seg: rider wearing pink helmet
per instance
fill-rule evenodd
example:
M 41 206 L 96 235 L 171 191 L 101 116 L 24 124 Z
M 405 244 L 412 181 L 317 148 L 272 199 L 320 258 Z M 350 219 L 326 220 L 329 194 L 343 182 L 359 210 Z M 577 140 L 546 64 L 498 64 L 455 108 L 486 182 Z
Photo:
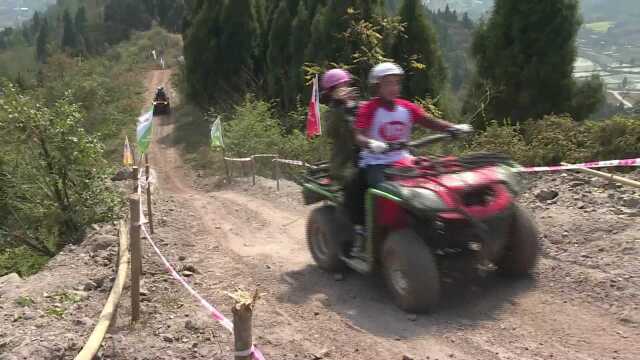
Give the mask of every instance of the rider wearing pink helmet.
M 359 200 L 360 189 L 367 184 L 361 184 L 363 178 L 358 176 L 359 147 L 355 144 L 354 127 L 355 116 L 359 105 L 357 100 L 358 94 L 356 89 L 351 87 L 352 76 L 348 71 L 341 69 L 331 69 L 324 74 L 321 81 L 323 103 L 327 105 L 329 109 L 325 116 L 327 133 L 332 143 L 332 148 L 330 162 L 330 175 L 333 181 L 343 186 L 345 190 L 345 197 L 352 201 L 345 201 L 347 211 L 350 215 L 351 221 L 355 224 L 360 224 L 364 222 L 363 210 L 357 208 L 361 207 Z

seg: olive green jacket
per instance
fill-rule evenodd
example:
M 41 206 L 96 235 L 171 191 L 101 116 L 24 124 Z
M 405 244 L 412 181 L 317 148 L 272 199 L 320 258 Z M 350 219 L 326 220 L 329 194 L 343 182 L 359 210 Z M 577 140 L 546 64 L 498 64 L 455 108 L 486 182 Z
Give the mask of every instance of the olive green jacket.
M 348 180 L 354 176 L 357 171 L 358 149 L 355 143 L 353 124 L 355 113 L 357 109 L 357 105 L 348 107 L 340 103 L 335 103 L 330 105 L 326 118 L 327 134 L 332 143 L 332 148 L 330 162 L 330 175 L 333 180 L 342 185 Z

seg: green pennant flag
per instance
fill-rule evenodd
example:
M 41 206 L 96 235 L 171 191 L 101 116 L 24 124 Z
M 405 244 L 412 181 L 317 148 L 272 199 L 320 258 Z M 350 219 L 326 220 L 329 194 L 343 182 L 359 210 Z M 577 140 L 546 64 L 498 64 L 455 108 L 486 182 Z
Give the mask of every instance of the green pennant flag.
M 211 148 L 224 148 L 223 138 L 222 133 L 222 125 L 220 117 L 218 116 L 216 120 L 214 122 L 211 127 L 211 131 L 210 135 L 211 139 Z
M 152 137 L 153 111 L 153 106 L 150 111 L 144 114 L 138 118 L 137 131 L 136 130 L 137 140 L 137 146 L 140 153 L 142 154 L 146 153 L 150 145 Z

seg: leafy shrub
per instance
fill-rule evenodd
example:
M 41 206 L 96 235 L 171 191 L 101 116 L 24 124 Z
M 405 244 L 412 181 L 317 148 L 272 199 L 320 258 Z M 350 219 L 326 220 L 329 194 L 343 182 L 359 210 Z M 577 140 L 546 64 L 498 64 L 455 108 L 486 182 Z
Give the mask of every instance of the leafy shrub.
M 519 131 L 521 129 L 517 126 L 501 126 L 496 122 L 492 122 L 485 131 L 480 133 L 473 138 L 467 150 L 470 152 L 489 152 L 502 153 L 508 155 L 518 162 L 528 163 L 530 160 L 528 147 Z

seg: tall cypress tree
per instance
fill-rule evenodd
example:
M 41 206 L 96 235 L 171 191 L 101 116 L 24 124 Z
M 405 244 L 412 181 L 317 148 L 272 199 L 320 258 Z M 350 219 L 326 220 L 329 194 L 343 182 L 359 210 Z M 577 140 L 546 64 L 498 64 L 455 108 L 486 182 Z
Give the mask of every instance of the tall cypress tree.
M 489 88 L 492 94 L 486 110 L 491 119 L 500 120 L 509 118 L 517 122 L 529 119 L 536 119 L 551 113 L 562 113 L 570 110 L 574 85 L 572 74 L 576 51 L 575 39 L 581 23 L 577 0 L 549 0 L 527 1 L 497 0 L 490 18 L 486 24 L 480 27 L 475 36 L 472 52 L 477 64 L 478 79 L 475 86 L 476 93 L 484 93 L 483 88 Z M 471 99 L 467 103 L 471 103 L 475 100 Z
M 78 37 L 73 20 L 68 9 L 66 9 L 63 16 L 63 35 L 62 40 L 61 47 L 67 51 L 74 51 L 78 49 Z
M 88 31 L 88 20 L 85 6 L 82 6 L 77 10 L 74 23 L 77 35 L 78 43 L 78 47 L 83 53 L 90 52 L 90 43 Z
M 392 47 L 391 55 L 405 70 L 407 74 L 404 84 L 404 95 L 410 98 L 421 98 L 428 95 L 434 98 L 440 94 L 446 82 L 446 71 L 437 42 L 435 32 L 428 20 L 422 2 L 418 0 L 405 0 L 399 11 L 399 16 L 406 25 L 403 36 L 398 37 Z
M 224 51 L 222 59 L 225 82 L 226 88 L 232 92 L 228 95 L 238 95 L 243 93 L 247 88 L 250 82 L 253 70 L 252 65 L 253 54 L 258 37 L 258 29 L 255 16 L 255 10 L 251 0 L 233 0 L 227 2 L 224 9 L 222 20 L 222 27 L 224 30 L 221 40 L 221 47 Z
M 221 19 L 225 4 L 223 0 L 217 1 L 204 1 L 191 21 L 191 25 L 183 36 L 184 40 L 184 51 L 186 71 L 186 79 L 188 87 L 188 96 L 193 100 L 203 105 L 213 100 L 219 87 L 221 87 L 223 75 L 222 65 L 223 65 L 222 57 L 227 55 L 223 52 L 221 43 L 222 29 Z
M 47 47 L 49 39 L 49 35 L 48 22 L 46 16 L 42 21 L 37 38 L 36 45 L 36 58 L 39 63 L 46 63 L 48 56 Z
M 269 45 L 267 53 L 267 74 L 268 93 L 271 98 L 280 99 L 283 109 L 289 109 L 291 96 L 289 89 L 288 90 L 287 68 L 290 64 L 289 41 L 289 37 L 291 34 L 291 17 L 288 6 L 286 1 L 282 1 L 279 6 L 274 15 L 274 20 L 271 27 L 269 37 Z
M 296 12 L 296 16 L 292 24 L 289 48 L 290 56 L 290 62 L 288 79 L 290 91 L 295 95 L 302 94 L 305 89 L 304 82 L 304 74 L 302 68 L 305 62 L 305 51 L 310 34 L 310 30 L 309 23 L 311 18 L 304 1 L 300 1 Z

